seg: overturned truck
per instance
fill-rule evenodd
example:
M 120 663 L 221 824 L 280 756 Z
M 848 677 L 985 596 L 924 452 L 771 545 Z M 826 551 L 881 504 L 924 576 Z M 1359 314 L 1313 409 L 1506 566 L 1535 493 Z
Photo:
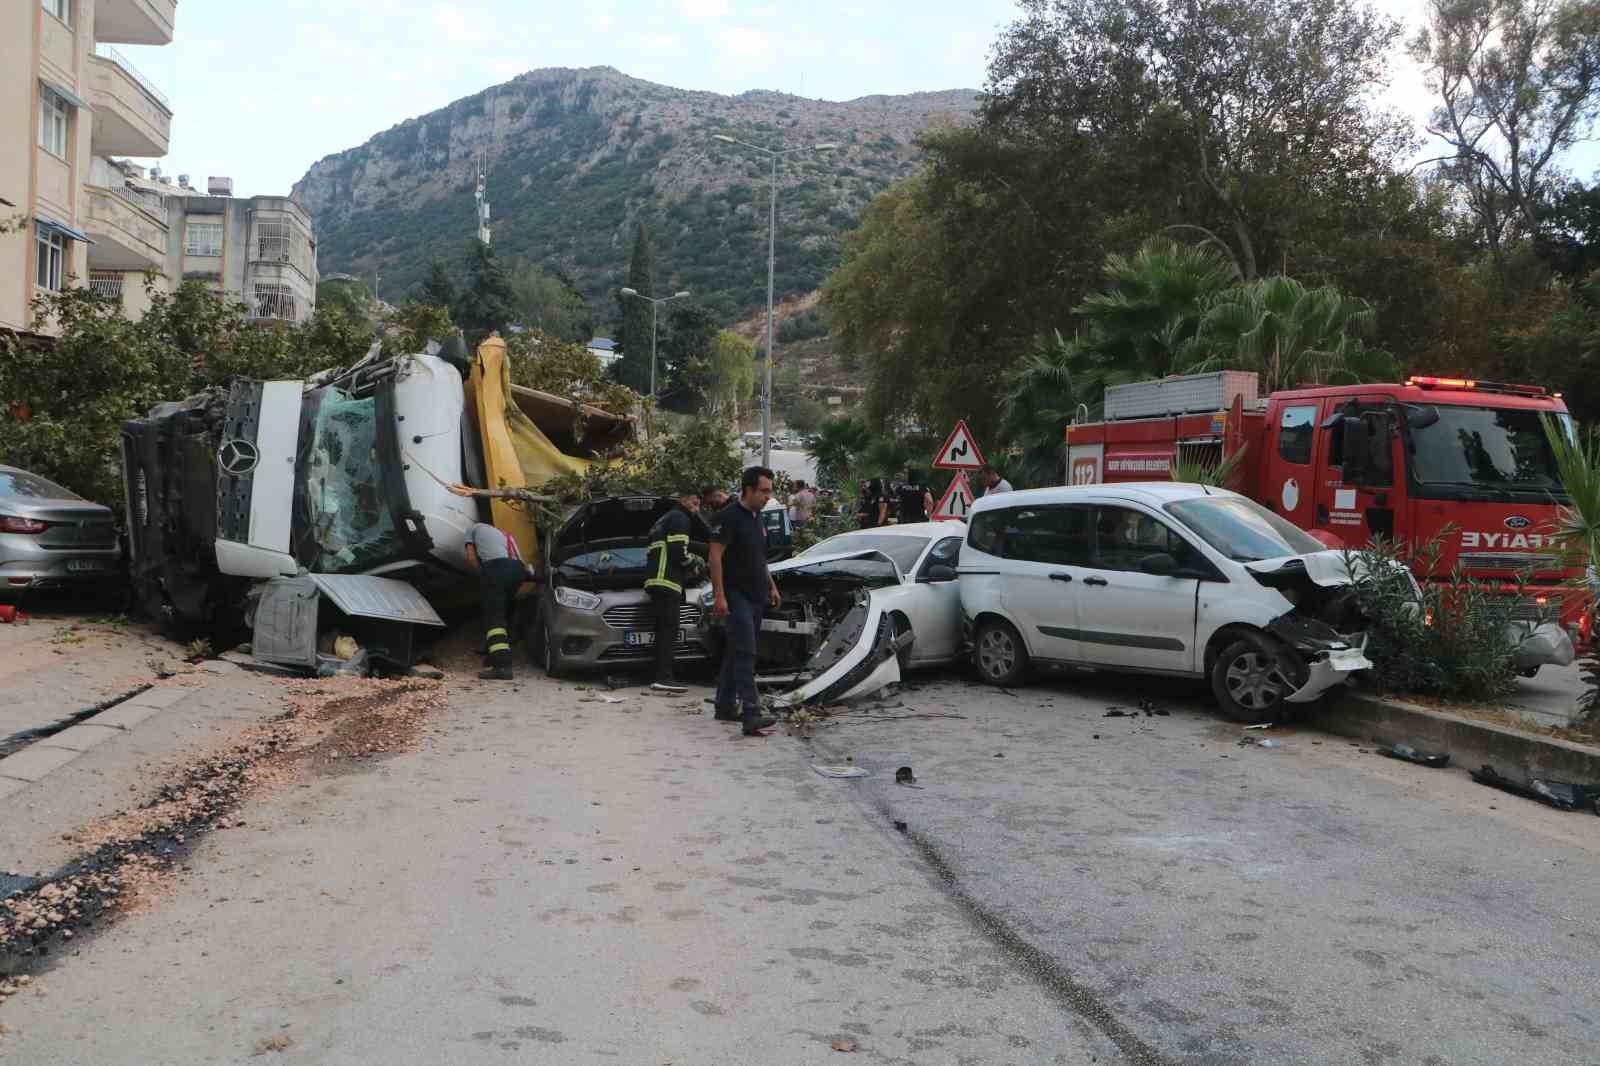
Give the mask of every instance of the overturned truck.
M 453 493 L 453 483 L 475 488 L 534 487 L 559 473 L 584 470 L 595 455 L 632 435 L 634 420 L 556 396 L 511 385 L 504 343 L 492 336 L 470 361 L 459 342 L 420 353 L 390 354 L 376 344 L 361 361 L 298 381 L 237 381 L 157 408 L 123 425 L 122 452 L 132 578 L 143 609 L 183 630 L 238 635 L 256 618 L 262 583 L 319 575 L 318 592 L 339 588 L 339 608 L 382 622 L 442 624 L 424 600 L 452 595 L 466 572 L 465 543 L 474 522 L 492 519 L 516 536 L 527 560 L 537 560 L 539 544 L 530 510 Z

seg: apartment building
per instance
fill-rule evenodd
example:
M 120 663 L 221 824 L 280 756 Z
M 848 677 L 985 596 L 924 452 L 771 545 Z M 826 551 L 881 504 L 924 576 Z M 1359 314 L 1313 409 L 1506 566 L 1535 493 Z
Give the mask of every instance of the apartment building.
M 170 44 L 174 35 L 176 0 L 7 0 L 0 4 L 0 200 L 0 220 L 20 220 L 20 227 L 0 236 L 0 328 L 28 329 L 34 294 L 68 283 L 164 268 L 171 230 L 162 199 L 128 187 L 110 161 L 113 156 L 160 157 L 168 152 L 172 113 L 167 99 L 116 46 Z

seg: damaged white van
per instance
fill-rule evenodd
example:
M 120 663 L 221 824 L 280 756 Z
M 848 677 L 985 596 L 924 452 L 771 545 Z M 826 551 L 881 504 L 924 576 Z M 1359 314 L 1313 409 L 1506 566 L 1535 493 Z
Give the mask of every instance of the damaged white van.
M 997 685 L 1017 685 L 1034 662 L 1206 678 L 1224 714 L 1248 722 L 1269 720 L 1290 704 L 1308 703 L 1370 664 L 1364 654 L 1363 624 L 1343 552 L 1332 551 L 1287 521 L 1240 494 L 1199 485 L 1164 482 L 1078 486 L 1022 491 L 982 498 L 973 506 L 959 568 L 964 624 L 972 634 L 974 660 L 983 679 Z

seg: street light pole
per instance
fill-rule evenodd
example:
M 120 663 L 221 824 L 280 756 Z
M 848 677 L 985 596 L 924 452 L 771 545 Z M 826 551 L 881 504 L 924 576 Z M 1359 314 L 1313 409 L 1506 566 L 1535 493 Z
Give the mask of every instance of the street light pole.
M 771 426 L 773 378 L 775 311 L 774 306 L 776 207 L 778 164 L 781 157 L 804 151 L 820 152 L 833 150 L 838 146 L 833 143 L 823 143 L 794 148 L 777 150 L 748 142 L 723 134 L 714 134 L 713 139 L 735 144 L 767 154 L 772 162 L 769 190 L 769 240 L 767 306 L 767 337 L 762 400 L 762 466 L 771 467 Z
M 680 291 L 664 298 L 655 298 L 644 295 L 630 287 L 620 289 L 622 295 L 629 296 L 650 302 L 652 310 L 652 347 L 650 369 L 650 389 L 649 398 L 654 404 L 657 390 L 657 315 L 660 305 L 681 298 L 686 298 L 691 295 L 689 291 Z

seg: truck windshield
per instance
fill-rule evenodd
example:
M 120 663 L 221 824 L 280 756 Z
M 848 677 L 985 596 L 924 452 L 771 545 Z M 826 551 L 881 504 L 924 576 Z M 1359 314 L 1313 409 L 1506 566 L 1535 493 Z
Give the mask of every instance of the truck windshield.
M 378 420 L 374 396 L 356 397 L 330 385 L 307 394 L 303 404 L 296 470 L 294 535 L 296 561 L 311 570 L 325 573 L 360 572 L 406 556 L 405 546 L 382 495 L 376 436 Z
M 1183 522 L 1215 549 L 1234 561 L 1249 562 L 1326 550 L 1326 546 L 1281 517 L 1253 501 L 1233 496 L 1202 496 L 1166 504 L 1165 509 Z
M 1411 429 L 1411 473 L 1420 485 L 1477 488 L 1503 492 L 1532 492 L 1564 495 L 1556 464 L 1535 410 L 1437 405 L 1439 420 L 1430 426 Z M 1570 433 L 1569 416 L 1556 414 Z

